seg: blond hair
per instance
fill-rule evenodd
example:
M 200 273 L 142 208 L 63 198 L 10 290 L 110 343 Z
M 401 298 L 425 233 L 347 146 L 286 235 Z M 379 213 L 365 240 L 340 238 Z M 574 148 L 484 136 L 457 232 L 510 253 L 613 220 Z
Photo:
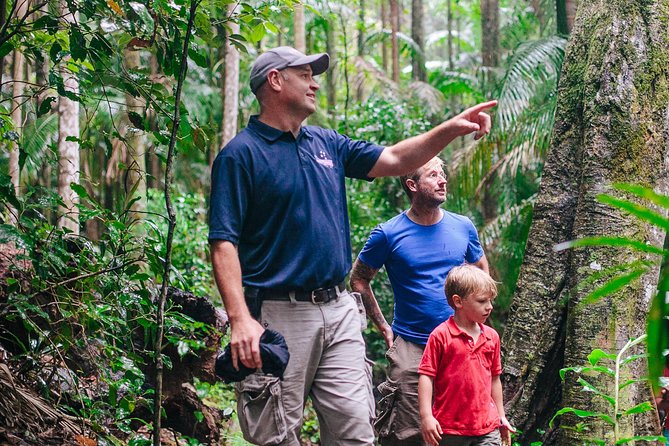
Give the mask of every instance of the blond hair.
M 448 302 L 451 307 L 455 308 L 452 298 L 453 294 L 465 298 L 474 293 L 480 293 L 490 295 L 495 298 L 498 292 L 497 287 L 497 283 L 489 274 L 477 267 L 470 264 L 464 264 L 453 268 L 449 271 L 444 287 Z

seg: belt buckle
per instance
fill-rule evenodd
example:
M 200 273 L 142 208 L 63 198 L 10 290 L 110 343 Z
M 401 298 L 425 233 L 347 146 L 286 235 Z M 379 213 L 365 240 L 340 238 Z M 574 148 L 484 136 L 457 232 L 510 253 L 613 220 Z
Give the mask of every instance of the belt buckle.
M 314 304 L 320 304 L 328 302 L 325 299 L 321 298 L 319 300 L 315 300 L 317 299 L 317 295 L 315 294 L 325 290 L 324 288 L 320 288 L 310 292 L 310 299 L 313 305 Z

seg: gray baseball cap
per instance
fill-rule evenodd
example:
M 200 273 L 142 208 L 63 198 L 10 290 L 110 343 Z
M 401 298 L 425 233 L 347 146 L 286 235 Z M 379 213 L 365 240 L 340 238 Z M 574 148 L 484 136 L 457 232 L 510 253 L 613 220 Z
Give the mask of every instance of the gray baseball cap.
M 273 69 L 282 70 L 289 67 L 294 67 L 304 65 L 310 65 L 315 76 L 326 71 L 329 66 L 329 55 L 326 53 L 311 55 L 306 55 L 291 47 L 283 46 L 269 50 L 258 56 L 253 65 L 251 70 L 250 81 L 251 90 L 255 94 L 260 86 L 266 81 L 269 71 Z

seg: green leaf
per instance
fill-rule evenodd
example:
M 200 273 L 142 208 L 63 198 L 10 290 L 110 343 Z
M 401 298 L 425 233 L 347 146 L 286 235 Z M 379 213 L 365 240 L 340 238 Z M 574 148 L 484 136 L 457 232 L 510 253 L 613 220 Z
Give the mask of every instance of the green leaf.
M 610 396 L 605 394 L 593 385 L 581 377 L 577 380 L 584 388 L 584 390 L 592 392 L 601 397 L 608 402 L 611 406 L 615 406 L 615 399 Z
M 137 129 L 144 130 L 145 128 L 144 118 L 141 115 L 136 112 L 132 111 L 128 111 L 128 118 L 131 124 Z
M 564 414 L 568 413 L 572 413 L 580 418 L 597 418 L 601 419 L 606 422 L 612 426 L 616 425 L 613 420 L 609 415 L 602 413 L 598 412 L 594 412 L 583 410 L 571 408 L 567 407 L 559 410 L 553 417 L 548 424 L 552 429 L 554 420 L 558 417 Z
M 644 379 L 630 379 L 625 382 L 621 384 L 619 384 L 619 390 L 621 390 L 626 387 L 637 382 L 639 382 L 646 381 L 645 377 Z
M 648 267 L 640 267 L 625 274 L 619 275 L 611 279 L 598 288 L 593 291 L 585 297 L 579 305 L 590 305 L 607 296 L 619 291 L 639 278 L 648 271 Z
M 73 191 L 81 198 L 90 198 L 88 193 L 84 187 L 76 183 L 71 183 L 70 185 Z
M 201 52 L 196 48 L 189 48 L 188 53 L 189 57 L 199 66 L 203 68 L 208 68 L 209 66 L 208 57 L 205 53 Z
M 598 200 L 603 203 L 627 212 L 635 216 L 640 219 L 669 231 L 669 219 L 655 212 L 646 206 L 640 205 L 624 199 L 620 199 L 606 194 L 601 194 L 597 196 Z
M 611 369 L 604 366 L 584 367 L 570 367 L 561 369 L 559 373 L 563 381 L 567 371 L 572 371 L 576 373 L 585 373 L 594 372 L 603 373 L 610 376 L 615 376 L 615 372 Z
M 622 415 L 628 415 L 642 413 L 654 410 L 654 406 L 649 402 L 645 401 L 625 411 Z
M 587 357 L 591 365 L 596 366 L 602 359 L 606 359 L 615 360 L 617 355 L 613 354 L 610 354 L 600 349 L 594 349 Z
M 626 358 L 622 361 L 621 362 L 621 366 L 628 364 L 628 363 L 638 359 L 644 359 L 648 357 L 648 355 L 644 353 L 645 354 L 638 354 L 632 355 Z
M 70 52 L 74 60 L 82 61 L 86 59 L 87 54 L 86 41 L 84 36 L 79 26 L 75 24 L 72 24 L 70 30 Z
M 640 185 L 623 183 L 614 183 L 613 187 L 619 190 L 631 193 L 639 197 L 647 200 L 664 208 L 669 209 L 669 196 L 657 193 L 653 190 L 649 188 Z
M 632 437 L 627 437 L 619 440 L 614 444 L 618 445 L 622 445 L 633 442 L 638 441 L 657 442 L 661 442 L 665 444 L 667 440 L 664 436 L 634 436 Z
M 13 44 L 9 41 L 6 42 L 0 46 L 0 57 L 4 57 L 8 55 L 14 48 Z
M 260 23 L 256 25 L 252 28 L 249 38 L 250 37 L 252 43 L 256 43 L 262 40 L 266 33 L 266 29 L 263 23 Z
M 669 254 L 669 252 L 663 249 L 644 242 L 623 237 L 598 236 L 594 237 L 587 237 L 558 244 L 554 246 L 553 251 L 560 251 L 571 248 L 594 246 L 629 247 L 637 251 L 660 255 L 664 256 Z
M 50 97 L 47 97 L 41 102 L 37 113 L 37 117 L 39 117 L 46 114 L 51 112 L 53 103 L 56 102 L 56 98 L 52 96 L 48 96 Z

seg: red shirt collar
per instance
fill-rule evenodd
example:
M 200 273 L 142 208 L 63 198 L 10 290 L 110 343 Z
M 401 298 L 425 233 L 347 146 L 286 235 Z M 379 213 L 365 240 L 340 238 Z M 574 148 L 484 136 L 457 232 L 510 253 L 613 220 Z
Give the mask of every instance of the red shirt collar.
M 451 316 L 446 323 L 449 331 L 452 336 L 464 336 L 471 339 L 471 336 L 462 330 L 456 323 L 453 316 Z M 484 325 L 479 323 L 480 328 L 481 330 L 481 334 L 487 339 L 492 339 L 492 334 L 490 329 Z

